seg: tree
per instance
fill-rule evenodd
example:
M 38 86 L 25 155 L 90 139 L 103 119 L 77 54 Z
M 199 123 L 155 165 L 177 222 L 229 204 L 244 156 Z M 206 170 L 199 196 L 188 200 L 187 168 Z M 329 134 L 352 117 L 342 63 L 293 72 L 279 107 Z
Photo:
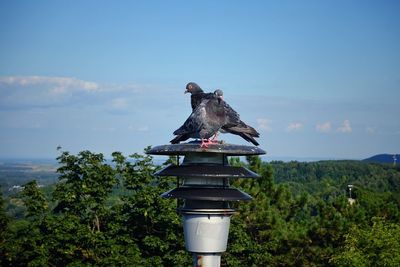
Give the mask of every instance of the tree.
M 130 190 L 130 195 L 123 197 L 123 202 L 119 207 L 121 216 L 121 227 L 127 230 L 126 234 L 133 237 L 141 252 L 142 260 L 142 266 L 185 266 L 190 265 L 191 260 L 190 256 L 184 249 L 181 219 L 177 216 L 176 205 L 173 201 L 161 198 L 160 195 L 164 192 L 176 186 L 175 178 L 167 177 L 156 177 L 153 175 L 160 167 L 153 164 L 151 156 L 147 155 L 144 156 L 136 153 L 130 156 L 133 160 L 133 162 L 128 161 L 121 153 L 115 152 L 113 156 L 119 174 L 124 183 L 125 187 Z M 169 159 L 168 163 L 174 163 L 174 159 Z
M 4 265 L 3 264 L 3 262 L 6 256 L 5 253 L 5 245 L 7 230 L 9 219 L 5 212 L 4 205 L 5 204 L 4 201 L 2 193 L 1 186 L 0 187 L 0 266 Z
M 31 266 L 42 266 L 47 264 L 48 254 L 46 243 L 46 236 L 41 233 L 40 226 L 43 222 L 48 211 L 48 203 L 43 194 L 38 187 L 37 183 L 34 179 L 33 181 L 26 183 L 22 192 L 21 193 L 21 197 L 26 209 L 26 219 L 15 221 L 12 224 L 9 228 L 8 239 L 4 247 L 4 255 L 2 265 L 7 266 L 24 266 L 28 264 Z
M 27 216 L 30 217 L 38 216 L 39 217 L 43 215 L 47 210 L 48 208 L 48 204 L 46 199 L 44 195 L 39 189 L 36 180 L 27 183 L 23 186 L 24 188 L 21 195 L 25 206 L 26 206 L 27 210 Z
M 376 217 L 372 219 L 372 226 L 365 227 L 365 228 L 354 225 L 346 235 L 345 245 L 341 252 L 331 258 L 331 262 L 338 266 L 400 266 L 400 224 L 390 223 L 381 218 Z
M 56 171 L 61 174 L 59 178 L 60 182 L 57 185 L 53 195 L 54 200 L 59 203 L 54 210 L 72 214 L 79 217 L 84 222 L 88 224 L 92 231 L 101 231 L 101 217 L 105 215 L 106 210 L 105 203 L 116 182 L 115 172 L 111 166 L 105 163 L 104 155 L 100 154 L 96 154 L 89 151 L 82 151 L 77 156 L 71 155 L 67 152 L 63 152 L 57 159 L 62 166 Z

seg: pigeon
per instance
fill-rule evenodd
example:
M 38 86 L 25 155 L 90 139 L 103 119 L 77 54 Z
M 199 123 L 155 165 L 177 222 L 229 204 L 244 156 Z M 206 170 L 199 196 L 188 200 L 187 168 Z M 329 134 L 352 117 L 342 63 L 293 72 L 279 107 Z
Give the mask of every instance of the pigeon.
M 216 143 L 215 139 L 211 140 L 209 139 L 216 134 L 223 125 L 234 125 L 238 123 L 239 117 L 237 113 L 232 113 L 228 114 L 223 101 L 220 96 L 215 93 L 209 95 L 201 101 L 199 105 L 193 110 L 191 114 L 181 127 L 172 133 L 177 136 L 172 140 L 170 142 L 174 144 L 184 141 L 190 138 L 201 138 L 201 148 L 207 148 L 209 144 Z
M 257 146 L 260 144 L 253 137 L 259 137 L 259 133 L 252 127 L 248 125 L 239 119 L 236 124 L 231 124 L 222 126 L 220 130 L 222 132 L 226 132 L 241 136 L 245 140 L 252 143 Z M 223 100 L 223 91 L 218 89 L 213 92 L 215 93 L 204 93 L 200 86 L 193 82 L 191 82 L 186 85 L 186 89 L 185 93 L 191 93 L 191 102 L 192 110 L 195 110 L 197 107 L 204 99 L 208 99 L 214 95 L 218 97 Z M 231 108 L 224 100 L 223 103 L 225 112 L 239 118 L 239 116 L 236 111 Z

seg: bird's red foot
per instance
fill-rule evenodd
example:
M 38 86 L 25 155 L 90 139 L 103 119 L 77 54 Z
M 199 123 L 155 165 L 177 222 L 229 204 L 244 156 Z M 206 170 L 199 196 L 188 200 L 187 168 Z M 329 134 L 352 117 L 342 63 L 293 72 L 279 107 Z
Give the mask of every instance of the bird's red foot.
M 208 143 L 209 139 L 201 139 L 201 143 L 200 148 L 208 148 Z
M 213 144 L 219 143 L 217 142 L 219 141 L 212 139 L 213 140 L 207 139 L 201 139 L 201 143 L 200 148 L 208 148 L 208 145 Z

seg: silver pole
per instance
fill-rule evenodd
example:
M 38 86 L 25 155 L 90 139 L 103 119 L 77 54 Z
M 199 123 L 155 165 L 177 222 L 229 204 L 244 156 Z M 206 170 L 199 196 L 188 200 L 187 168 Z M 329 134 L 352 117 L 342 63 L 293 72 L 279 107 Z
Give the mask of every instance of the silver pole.
M 213 253 L 205 254 L 193 253 L 193 267 L 220 267 L 221 258 L 221 254 Z

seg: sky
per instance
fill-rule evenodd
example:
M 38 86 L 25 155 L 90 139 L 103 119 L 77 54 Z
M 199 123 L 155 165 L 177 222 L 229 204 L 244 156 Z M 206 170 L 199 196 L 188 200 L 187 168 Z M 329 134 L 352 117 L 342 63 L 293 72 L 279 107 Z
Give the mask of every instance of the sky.
M 242 120 L 260 131 L 259 146 L 267 152 L 267 159 L 290 158 L 360 159 L 381 153 L 400 154 L 400 121 L 399 116 L 400 80 L 400 1 L 379 1 L 344 0 L 332 1 L 226 1 L 92 1 L 44 1 L 2 0 L 0 4 L 0 158 L 55 158 L 59 155 L 58 146 L 72 153 L 88 150 L 110 157 L 112 152 L 120 151 L 127 155 L 143 152 L 144 147 L 168 144 L 173 137 L 173 131 L 181 126 L 191 112 L 189 95 L 184 93 L 187 82 L 196 82 L 206 91 L 223 90 L 225 99 L 240 115 Z M 219 138 L 232 144 L 251 145 L 238 136 L 223 134 Z

